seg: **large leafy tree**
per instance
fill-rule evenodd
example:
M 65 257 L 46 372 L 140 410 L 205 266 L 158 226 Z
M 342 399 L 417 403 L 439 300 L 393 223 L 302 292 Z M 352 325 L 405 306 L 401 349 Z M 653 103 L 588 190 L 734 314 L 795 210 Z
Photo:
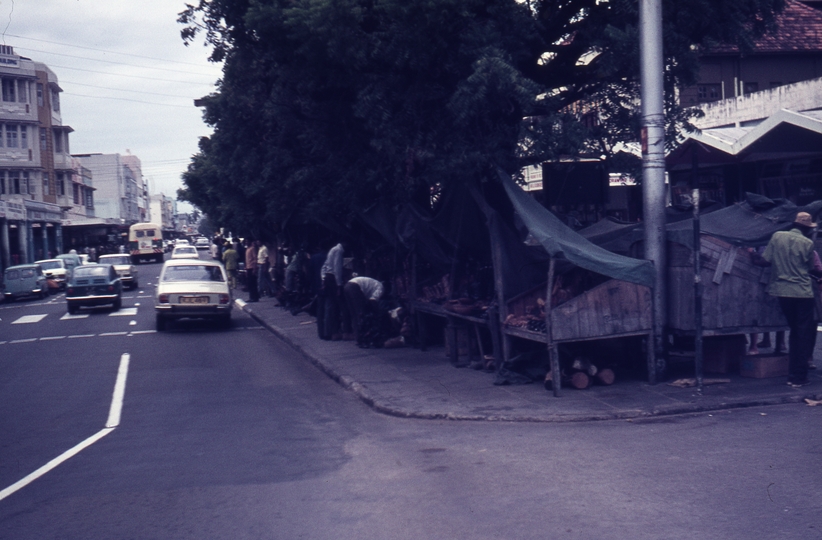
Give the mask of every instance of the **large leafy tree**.
M 179 194 L 225 226 L 254 233 L 275 228 L 301 211 L 321 219 L 343 218 L 379 199 L 395 202 L 428 197 L 431 191 L 486 177 L 498 166 L 512 173 L 525 164 L 585 152 L 608 153 L 616 142 L 636 139 L 639 57 L 637 0 L 202 0 L 179 15 L 187 43 L 202 31 L 212 49 L 212 60 L 225 63 L 218 91 L 204 99 L 205 118 L 215 131 L 203 140 L 184 177 L 185 187 Z M 694 83 L 699 47 L 726 41 L 747 47 L 754 37 L 769 27 L 784 0 L 664 0 L 666 80 L 671 98 L 675 87 Z M 668 109 L 672 133 L 687 117 L 670 98 Z

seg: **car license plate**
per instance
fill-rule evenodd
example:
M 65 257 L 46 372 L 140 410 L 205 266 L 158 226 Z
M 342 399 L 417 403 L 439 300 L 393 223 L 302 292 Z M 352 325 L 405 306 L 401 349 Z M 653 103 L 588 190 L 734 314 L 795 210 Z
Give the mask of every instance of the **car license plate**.
M 206 304 L 210 301 L 208 296 L 197 296 L 189 297 L 183 296 L 185 297 L 180 297 L 180 303 L 185 304 Z

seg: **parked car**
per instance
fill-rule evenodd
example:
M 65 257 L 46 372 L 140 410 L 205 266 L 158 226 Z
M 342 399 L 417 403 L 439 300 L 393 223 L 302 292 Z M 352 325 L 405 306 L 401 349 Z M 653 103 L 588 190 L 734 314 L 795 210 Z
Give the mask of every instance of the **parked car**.
M 194 245 L 198 250 L 201 249 L 209 249 L 210 245 L 210 241 L 206 238 L 204 237 L 200 237 L 195 240 Z
M 186 239 L 179 238 L 181 239 L 177 239 L 173 242 L 175 247 L 180 246 L 186 246 L 191 245 L 189 241 Z
M 138 278 L 139 276 L 137 267 L 133 264 L 130 255 L 124 254 L 109 254 L 100 256 L 98 260 L 99 264 L 109 264 L 113 265 L 122 282 L 123 286 L 127 286 L 132 289 L 138 288 Z
M 186 245 L 179 245 L 181 246 L 176 246 L 172 252 L 171 259 L 199 259 L 199 254 L 197 250 L 194 246 Z
M 34 296 L 44 298 L 48 296 L 48 288 L 47 279 L 40 265 L 36 264 L 25 264 L 8 267 L 4 272 L 3 281 L 3 292 L 4 298 L 8 301 L 12 301 L 19 298 L 30 296 Z
M 55 288 L 63 291 L 66 287 L 69 273 L 68 268 L 64 259 L 47 259 L 43 260 L 35 261 L 35 264 L 39 264 L 43 270 L 44 274 L 49 282 L 49 288 Z
M 232 298 L 224 268 L 219 262 L 210 260 L 170 259 L 164 265 L 157 284 L 155 306 L 157 331 L 164 331 L 169 320 L 184 318 L 198 318 L 215 319 L 229 327 L 231 323 Z
M 80 266 L 75 268 L 66 290 L 67 307 L 70 314 L 76 313 L 79 307 L 111 304 L 116 312 L 122 306 L 122 282 L 113 265 L 107 264 L 93 264 Z
M 80 257 L 75 253 L 64 254 L 58 255 L 54 258 L 64 260 L 68 271 L 67 275 L 67 279 L 70 280 L 73 269 L 77 267 L 82 265 Z

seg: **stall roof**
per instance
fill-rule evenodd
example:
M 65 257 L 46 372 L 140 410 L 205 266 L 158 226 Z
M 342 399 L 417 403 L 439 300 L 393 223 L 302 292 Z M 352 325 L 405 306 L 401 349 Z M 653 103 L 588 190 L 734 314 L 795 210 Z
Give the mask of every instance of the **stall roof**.
M 694 147 L 697 152 L 697 158 L 700 165 L 737 162 L 741 159 L 783 157 L 800 153 L 819 153 L 819 149 L 822 145 L 822 111 L 817 110 L 797 112 L 783 109 L 758 124 L 747 126 L 732 126 L 707 129 L 690 134 L 688 139 L 666 158 L 668 168 L 691 167 Z
M 508 176 L 501 172 L 500 177 L 506 192 L 517 214 L 531 234 L 548 253 L 551 257 L 568 261 L 580 267 L 612 278 L 650 287 L 654 285 L 654 270 L 651 262 L 619 255 L 594 244 L 564 224 L 547 209 L 517 186 Z

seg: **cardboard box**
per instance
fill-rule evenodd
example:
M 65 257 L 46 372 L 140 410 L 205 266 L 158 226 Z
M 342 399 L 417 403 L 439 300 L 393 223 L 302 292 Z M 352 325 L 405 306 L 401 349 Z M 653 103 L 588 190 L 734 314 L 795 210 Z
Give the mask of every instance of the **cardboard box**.
M 758 378 L 787 377 L 789 370 L 789 357 L 786 355 L 750 355 L 743 358 L 740 367 L 740 375 L 745 377 Z

